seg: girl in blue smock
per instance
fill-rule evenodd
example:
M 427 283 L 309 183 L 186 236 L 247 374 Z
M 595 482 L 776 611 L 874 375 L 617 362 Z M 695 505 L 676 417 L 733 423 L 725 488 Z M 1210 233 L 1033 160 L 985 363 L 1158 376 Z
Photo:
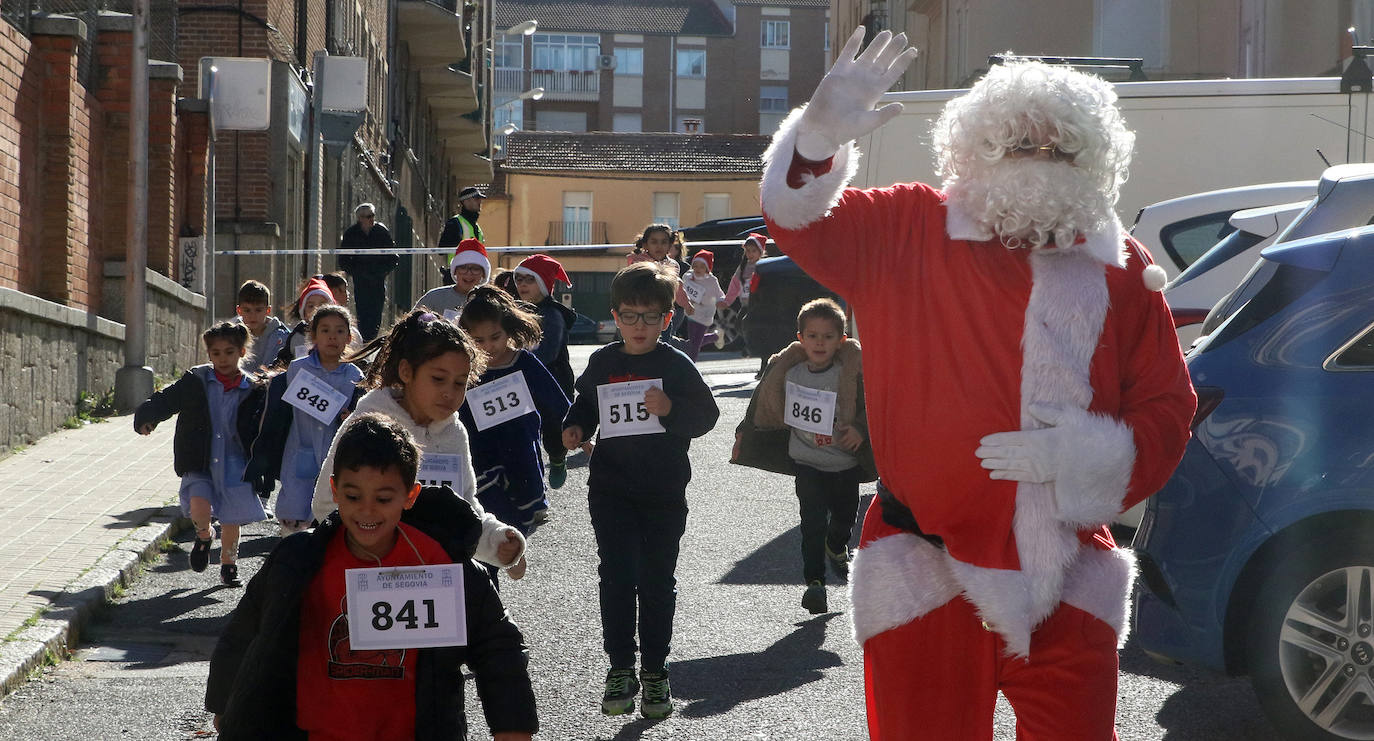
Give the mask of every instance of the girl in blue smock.
M 174 384 L 157 392 L 139 406 L 134 417 L 135 430 L 145 435 L 174 414 L 179 415 L 174 438 L 174 470 L 181 478 L 179 496 L 182 513 L 193 521 L 197 534 L 190 556 L 191 568 L 199 573 L 207 567 L 213 538 L 212 519 L 218 519 L 221 526 L 221 581 L 228 586 L 240 586 L 236 563 L 241 525 L 263 520 L 267 516 L 252 487 L 243 480 L 247 456 L 257 434 L 265 396 L 262 385 L 238 367 L 246 354 L 248 331 L 244 325 L 221 322 L 202 334 L 210 364 L 192 367 Z
M 560 428 L 570 402 L 553 376 L 527 348 L 539 344 L 541 333 L 538 317 L 500 289 L 480 286 L 471 293 L 458 321 L 489 358 L 478 385 L 470 389 L 458 414 L 468 432 L 479 488 L 478 497 L 486 511 L 527 535 L 548 518 L 549 511 L 544 482 L 544 469 L 540 453 L 541 431 L 546 427 Z M 516 401 L 527 394 L 527 412 L 515 414 Z M 495 381 L 520 374 L 518 379 L 505 380 L 499 395 L 493 393 Z M 522 570 L 517 568 L 509 571 L 513 578 Z
M 307 328 L 312 348 L 306 355 L 291 362 L 286 371 L 272 378 L 268 388 L 265 418 L 245 476 L 258 491 L 271 491 L 273 479 L 281 482 L 275 512 L 283 536 L 306 529 L 312 521 L 311 505 L 322 462 L 338 429 L 361 393 L 357 385 L 364 375 L 356 366 L 341 359 L 350 342 L 353 321 L 349 312 L 340 305 L 324 305 L 315 310 Z

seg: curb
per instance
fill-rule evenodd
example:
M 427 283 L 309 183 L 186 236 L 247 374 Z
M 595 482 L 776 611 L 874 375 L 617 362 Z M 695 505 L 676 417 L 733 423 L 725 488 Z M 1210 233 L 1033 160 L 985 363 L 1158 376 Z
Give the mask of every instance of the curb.
M 0 644 L 0 698 L 27 682 L 30 674 L 50 656 L 65 657 L 69 649 L 78 642 L 80 630 L 95 613 L 110 601 L 117 586 L 128 586 L 135 577 L 143 562 L 158 552 L 158 542 L 165 537 L 172 537 L 186 525 L 176 504 L 161 509 L 145 523 L 123 538 L 99 558 L 92 567 L 65 588 L 47 611 L 39 616 L 35 624 L 21 630 L 10 640 Z

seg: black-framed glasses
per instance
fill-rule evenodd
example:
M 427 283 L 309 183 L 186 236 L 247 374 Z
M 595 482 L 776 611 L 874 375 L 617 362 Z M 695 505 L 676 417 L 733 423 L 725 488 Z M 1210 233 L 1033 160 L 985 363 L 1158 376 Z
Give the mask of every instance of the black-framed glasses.
M 632 326 L 642 322 L 647 325 L 655 325 L 659 323 L 665 315 L 663 312 L 617 312 L 617 316 L 620 321 L 627 326 Z

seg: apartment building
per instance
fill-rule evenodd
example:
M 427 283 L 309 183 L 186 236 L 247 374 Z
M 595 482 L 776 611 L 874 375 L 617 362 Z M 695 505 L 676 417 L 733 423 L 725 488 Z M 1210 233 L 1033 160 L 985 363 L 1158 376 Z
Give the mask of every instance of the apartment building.
M 856 26 L 866 26 L 869 37 L 881 30 L 905 31 L 921 53 L 897 87 L 904 90 L 966 87 L 986 70 L 988 55 L 1011 50 L 1018 53 L 1069 56 L 1134 57 L 1143 59 L 1145 75 L 1154 80 L 1226 78 L 1337 76 L 1350 56 L 1352 37 L 1346 30 L 1353 26 L 1361 44 L 1374 37 L 1374 0 L 1335 0 L 1315 3 L 1308 0 L 1042 0 L 1032 3 L 1011 0 L 835 0 L 832 44 L 842 43 Z

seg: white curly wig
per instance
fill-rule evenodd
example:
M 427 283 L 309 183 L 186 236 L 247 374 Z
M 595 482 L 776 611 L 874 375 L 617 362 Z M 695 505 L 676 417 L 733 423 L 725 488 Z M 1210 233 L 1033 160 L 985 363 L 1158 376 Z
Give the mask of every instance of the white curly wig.
M 1033 61 L 1018 61 L 995 66 L 964 95 L 949 101 L 933 128 L 936 164 L 951 205 L 962 209 L 988 238 L 999 236 L 1008 247 L 1040 247 L 1050 243 L 1071 245 L 1077 235 L 1108 230 L 1116 223 L 1114 208 L 1125 179 L 1135 139 L 1117 107 L 1114 88 L 1101 78 L 1064 67 Z M 1007 152 L 1026 146 L 1052 146 L 1072 161 L 1006 157 Z

